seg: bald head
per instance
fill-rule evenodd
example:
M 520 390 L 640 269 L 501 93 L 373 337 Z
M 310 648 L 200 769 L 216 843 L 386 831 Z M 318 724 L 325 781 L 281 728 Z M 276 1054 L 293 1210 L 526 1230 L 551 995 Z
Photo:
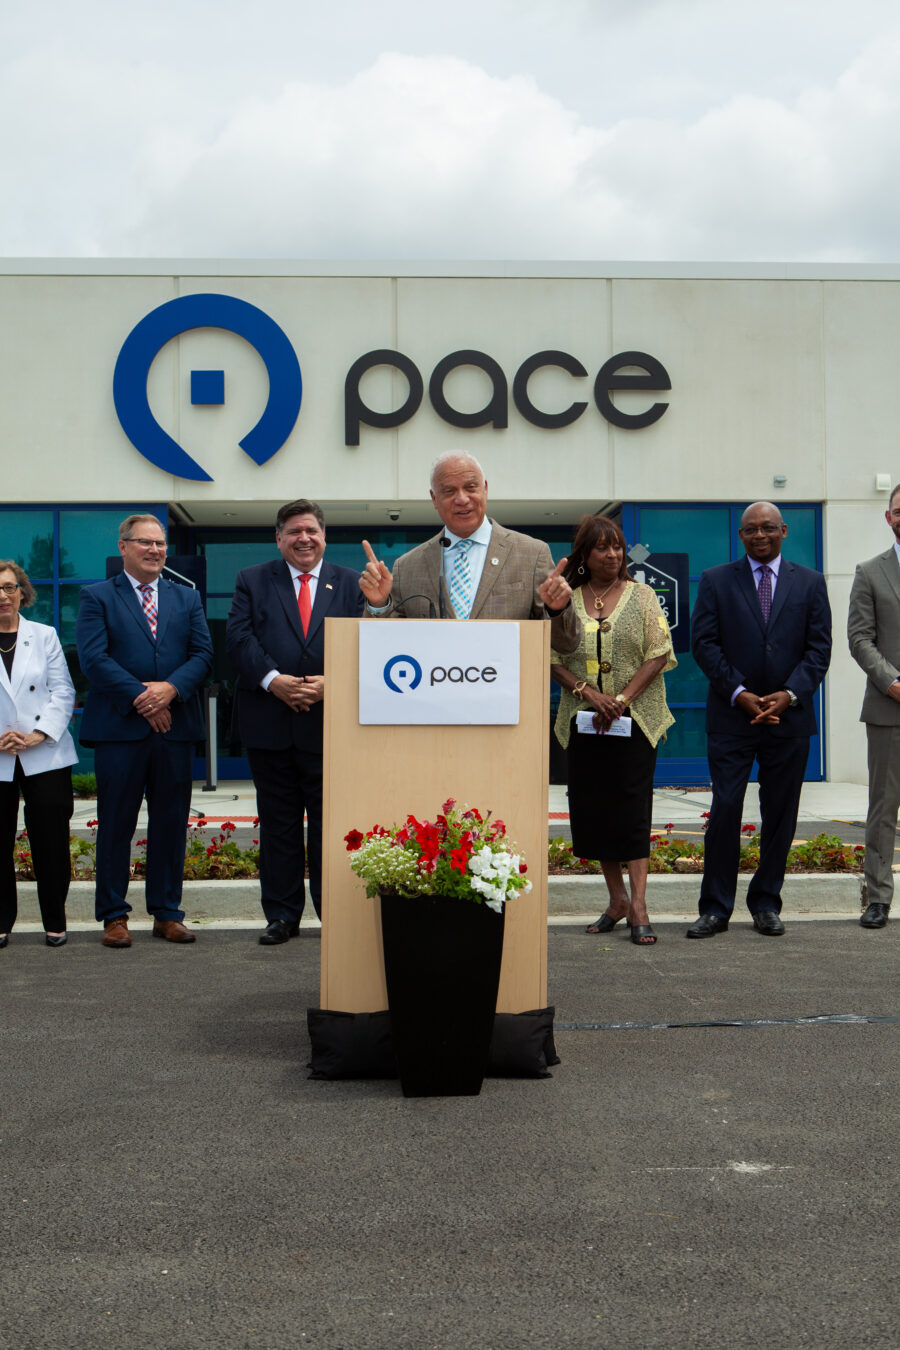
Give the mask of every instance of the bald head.
M 787 532 L 781 513 L 772 502 L 756 502 L 746 508 L 742 516 L 739 534 L 748 556 L 753 560 L 762 563 L 768 563 L 780 554 L 783 540 Z
M 480 465 L 474 457 L 457 452 L 448 452 L 438 457 L 432 469 L 430 494 L 435 507 L 446 528 L 456 535 L 466 539 L 478 529 L 485 517 L 487 500 L 487 483 Z

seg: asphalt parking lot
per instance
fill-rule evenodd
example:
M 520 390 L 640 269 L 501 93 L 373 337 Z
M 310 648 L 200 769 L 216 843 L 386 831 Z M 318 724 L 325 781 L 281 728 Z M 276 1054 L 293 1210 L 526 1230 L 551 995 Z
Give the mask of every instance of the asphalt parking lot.
M 681 1348 L 898 1347 L 897 1211 L 900 925 L 869 933 L 851 920 L 794 924 L 783 939 L 763 939 L 742 919 L 713 941 L 685 943 L 680 925 L 662 923 L 657 947 L 641 951 L 617 933 L 592 939 L 573 926 L 550 929 L 550 985 L 562 1062 L 546 1081 L 488 1080 L 478 1098 L 404 1100 L 395 1081 L 317 1082 L 307 1078 L 306 1008 L 318 1002 L 318 937 L 309 929 L 283 948 L 261 948 L 253 930 L 203 931 L 194 946 L 174 947 L 139 931 L 130 951 L 104 950 L 96 932 L 73 932 L 65 949 L 47 950 L 38 933 L 17 931 L 0 957 L 4 1060 L 2 1107 L 3 1350 L 157 1350 L 320 1347 L 324 1350 L 519 1350 L 523 1347 Z

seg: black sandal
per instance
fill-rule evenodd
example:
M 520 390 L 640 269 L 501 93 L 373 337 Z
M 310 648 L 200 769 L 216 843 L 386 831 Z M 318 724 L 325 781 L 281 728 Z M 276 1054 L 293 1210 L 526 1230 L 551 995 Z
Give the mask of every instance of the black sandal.
M 635 945 L 646 946 L 654 945 L 658 941 L 658 937 L 655 933 L 651 926 L 649 924 L 632 926 L 631 933 L 631 940 Z
M 616 924 L 626 917 L 624 915 L 614 918 L 606 912 L 584 930 L 589 934 L 602 934 L 611 931 L 616 925 Z

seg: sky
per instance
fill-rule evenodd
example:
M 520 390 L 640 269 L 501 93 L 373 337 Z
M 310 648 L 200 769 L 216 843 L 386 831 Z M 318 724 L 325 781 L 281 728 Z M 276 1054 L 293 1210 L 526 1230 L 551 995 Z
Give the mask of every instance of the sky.
M 0 255 L 11 257 L 124 257 L 423 260 L 898 262 L 900 244 L 900 9 L 895 0 L 585 0 L 315 0 L 156 0 L 125 7 L 120 0 L 0 0 Z

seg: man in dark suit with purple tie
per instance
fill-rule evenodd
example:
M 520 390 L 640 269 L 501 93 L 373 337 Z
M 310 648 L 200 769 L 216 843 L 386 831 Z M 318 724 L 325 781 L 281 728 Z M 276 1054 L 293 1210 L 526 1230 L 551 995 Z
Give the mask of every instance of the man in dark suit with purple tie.
M 146 794 L 148 814 L 146 905 L 153 918 L 153 935 L 175 942 L 194 942 L 194 933 L 184 925 L 181 904 L 186 836 L 191 797 L 193 745 L 204 738 L 205 727 L 199 692 L 212 666 L 212 647 L 199 592 L 161 577 L 167 554 L 166 530 L 156 516 L 130 515 L 119 527 L 119 550 L 123 559 L 123 572 L 82 590 L 75 636 L 81 667 L 90 684 L 79 735 L 83 745 L 94 745 L 98 796 L 98 826 L 95 913 L 104 926 L 103 945 L 120 948 L 132 946 L 127 924 L 131 845 L 142 800 Z
M 256 789 L 260 831 L 261 904 L 268 924 L 258 940 L 264 945 L 278 945 L 297 935 L 305 900 L 304 867 L 308 853 L 310 892 L 316 912 L 321 918 L 321 896 L 324 657 L 324 619 L 330 616 L 360 616 L 364 610 L 358 572 L 325 562 L 325 518 L 317 503 L 301 498 L 280 508 L 276 520 L 275 541 L 282 558 L 244 569 L 238 575 L 227 627 L 227 650 L 237 673 L 237 721 Z M 304 848 L 303 819 L 305 810 L 308 822 L 308 849 Z
M 692 651 L 709 682 L 706 724 L 713 797 L 707 833 L 698 918 L 687 931 L 688 938 L 704 938 L 726 931 L 733 910 L 739 862 L 742 804 L 754 761 L 758 764 L 761 817 L 759 866 L 748 886 L 747 904 L 758 932 L 769 937 L 783 934 L 780 891 L 797 818 L 811 735 L 816 731 L 814 696 L 829 666 L 831 649 L 831 614 L 823 575 L 780 556 L 787 528 L 776 505 L 758 501 L 744 511 L 739 532 L 747 557 L 703 572 L 692 617 Z

